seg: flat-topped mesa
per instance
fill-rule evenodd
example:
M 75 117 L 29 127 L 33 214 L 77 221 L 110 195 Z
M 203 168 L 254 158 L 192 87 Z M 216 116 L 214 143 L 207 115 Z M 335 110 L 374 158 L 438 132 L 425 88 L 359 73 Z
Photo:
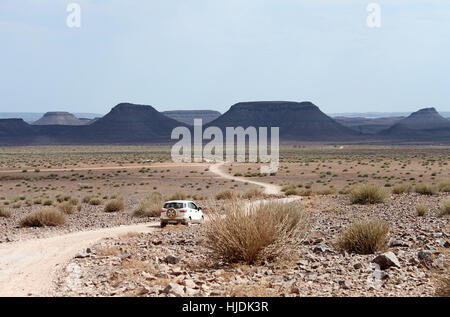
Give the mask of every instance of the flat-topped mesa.
M 73 125 L 71 126 L 84 125 L 88 123 L 88 122 L 81 120 L 77 118 L 72 114 L 68 112 L 47 112 L 38 120 L 32 123 L 32 125 Z
M 168 117 L 183 123 L 190 125 L 194 125 L 194 119 L 202 119 L 202 124 L 206 124 L 220 117 L 221 113 L 217 111 L 211 110 L 176 110 L 172 111 L 167 111 L 161 112 Z
M 235 104 L 223 115 L 209 124 L 211 126 L 217 126 L 221 128 L 240 126 L 246 128 L 251 126 L 256 127 L 279 127 L 280 139 L 293 140 L 330 140 L 339 139 L 343 140 L 356 137 L 359 133 L 342 125 L 322 112 L 317 106 L 310 102 L 269 101 L 258 101 L 256 102 L 244 102 Z

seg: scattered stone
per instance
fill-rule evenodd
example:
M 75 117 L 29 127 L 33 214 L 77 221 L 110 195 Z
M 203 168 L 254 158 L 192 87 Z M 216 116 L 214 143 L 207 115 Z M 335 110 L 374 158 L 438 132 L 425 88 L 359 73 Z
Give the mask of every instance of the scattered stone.
M 386 269 L 392 266 L 394 266 L 400 268 L 401 266 L 399 261 L 393 252 L 387 252 L 377 256 L 377 257 L 371 261 L 379 265 L 382 270 Z
M 75 258 L 86 258 L 90 257 L 90 254 L 84 251 L 82 252 L 81 252 L 75 255 Z
M 177 257 L 173 255 L 169 255 L 164 258 L 164 262 L 170 264 L 176 264 L 180 262 L 180 259 Z

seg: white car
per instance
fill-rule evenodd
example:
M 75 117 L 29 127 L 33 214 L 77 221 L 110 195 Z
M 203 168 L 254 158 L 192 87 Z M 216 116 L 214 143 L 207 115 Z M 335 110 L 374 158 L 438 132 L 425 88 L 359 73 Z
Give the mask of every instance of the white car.
M 161 215 L 160 220 L 161 228 L 165 227 L 169 223 L 180 223 L 188 225 L 192 223 L 200 223 L 204 221 L 204 216 L 202 210 L 202 208 L 197 206 L 194 202 L 190 201 L 182 200 L 166 201 L 161 211 Z

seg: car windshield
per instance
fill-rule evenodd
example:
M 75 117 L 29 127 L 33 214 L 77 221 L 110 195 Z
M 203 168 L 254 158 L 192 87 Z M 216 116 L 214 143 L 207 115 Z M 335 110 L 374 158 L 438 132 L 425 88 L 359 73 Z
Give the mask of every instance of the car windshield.
M 165 210 L 166 209 L 170 208 L 179 209 L 183 208 L 183 203 L 177 203 L 171 202 L 173 203 L 166 203 L 164 206 Z

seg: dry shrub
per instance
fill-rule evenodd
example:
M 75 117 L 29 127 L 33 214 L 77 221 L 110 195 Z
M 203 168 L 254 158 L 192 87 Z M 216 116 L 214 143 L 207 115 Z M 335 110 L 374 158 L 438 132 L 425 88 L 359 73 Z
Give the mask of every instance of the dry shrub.
M 123 211 L 124 209 L 125 208 L 123 199 L 119 198 L 119 199 L 112 200 L 108 202 L 105 206 L 104 211 L 107 212 L 114 212 Z
M 286 196 L 294 195 L 298 195 L 299 194 L 297 188 L 297 186 L 293 184 L 289 184 L 284 186 L 283 186 L 281 190 L 283 191 Z
M 79 202 L 77 198 L 72 198 L 69 200 L 70 204 L 72 204 L 74 206 L 78 205 Z
M 342 249 L 360 254 L 372 254 L 385 248 L 387 244 L 389 228 L 389 225 L 386 221 L 378 220 L 367 220 L 354 222 L 338 235 L 337 245 Z
M 76 211 L 74 211 L 74 206 L 69 202 L 64 202 L 66 203 L 61 203 L 58 207 L 58 209 L 62 212 L 66 214 L 72 214 Z
M 94 197 L 95 198 L 91 198 L 89 202 L 90 205 L 97 206 L 102 204 L 103 202 L 100 198 Z
M 233 191 L 229 190 L 225 190 L 220 192 L 215 196 L 216 200 L 231 200 L 236 198 L 236 194 Z
M 93 197 L 88 195 L 88 196 L 83 197 L 82 202 L 88 204 Z
M 169 197 L 169 200 L 185 200 L 187 199 L 187 195 L 183 192 L 181 191 L 177 191 Z
M 243 261 L 249 264 L 259 260 L 273 260 L 277 257 L 288 254 L 304 235 L 307 227 L 307 222 L 305 214 L 298 203 L 289 203 L 285 204 L 278 202 L 252 204 L 248 207 L 237 200 L 226 205 L 224 213 L 215 211 L 209 215 L 210 219 L 205 225 L 207 244 L 217 258 L 230 263 Z
M 417 204 L 415 207 L 417 216 L 423 217 L 424 216 L 425 216 L 428 211 L 428 207 L 424 204 Z
M 251 189 L 242 194 L 242 198 L 247 199 L 251 199 L 260 198 L 265 196 L 263 192 L 259 189 Z
M 413 188 L 410 184 L 409 184 L 402 183 L 394 185 L 392 191 L 394 194 L 399 194 L 408 193 L 412 192 Z
M 12 212 L 7 208 L 3 206 L 0 206 L 0 217 L 9 218 L 12 216 Z
M 450 213 L 450 197 L 447 197 L 441 201 L 440 206 L 441 215 L 449 215 Z
M 316 194 L 321 195 L 332 195 L 336 194 L 336 190 L 332 188 L 327 188 L 325 189 L 318 190 L 317 189 Z
M 437 288 L 435 294 L 438 297 L 450 297 L 450 276 L 447 271 L 442 277 L 438 279 L 437 286 Z
M 133 212 L 133 216 L 140 217 L 159 217 L 161 212 L 161 209 L 163 205 L 164 201 L 162 195 L 158 192 L 153 192 L 142 200 L 139 205 Z
M 445 180 L 447 181 L 443 181 L 439 183 L 438 187 L 439 191 L 444 192 L 448 192 L 446 193 L 450 192 L 450 180 Z
M 349 194 L 350 200 L 353 204 L 373 204 L 380 203 L 384 202 L 387 198 L 388 194 L 387 190 L 382 187 L 378 185 L 372 184 L 358 184 L 351 189 Z
M 38 209 L 24 216 L 20 221 L 20 226 L 25 227 L 33 227 L 52 226 L 56 226 L 65 224 L 65 215 L 61 212 L 55 208 L 44 208 L 42 209 Z
M 301 196 L 306 197 L 313 196 L 314 194 L 313 190 L 309 189 L 307 189 L 299 191 L 298 195 Z
M 209 198 L 205 195 L 201 194 L 195 194 L 193 197 L 194 200 L 199 201 L 203 201 L 208 199 Z
M 422 183 L 415 185 L 414 190 L 415 192 L 424 195 L 436 195 L 438 192 L 438 188 L 435 186 L 428 184 Z

